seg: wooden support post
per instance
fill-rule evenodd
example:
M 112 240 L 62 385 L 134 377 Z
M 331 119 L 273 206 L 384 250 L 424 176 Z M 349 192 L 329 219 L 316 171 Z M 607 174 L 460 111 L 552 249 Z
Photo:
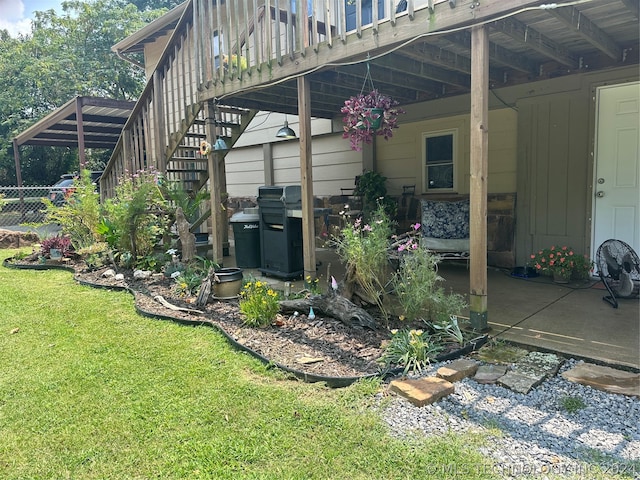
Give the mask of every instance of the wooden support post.
M 480 26 L 472 28 L 471 37 L 471 104 L 470 127 L 470 317 L 472 327 L 479 332 L 488 330 L 487 299 L 487 216 L 488 150 L 488 72 L 489 60 L 487 27 Z
M 164 97 L 161 70 L 156 70 L 153 75 L 153 88 L 152 109 L 154 117 L 153 119 L 154 129 L 152 134 L 154 135 L 154 145 L 155 153 L 154 157 L 158 170 L 162 172 L 166 172 L 168 160 L 165 155 L 166 147 L 164 139 L 165 135 L 165 125 L 163 99 Z
M 212 260 L 222 266 L 223 260 L 223 243 L 224 237 L 221 225 L 223 224 L 222 219 L 223 212 L 221 203 L 221 192 L 219 186 L 221 173 L 220 168 L 220 155 L 219 151 L 213 149 L 207 156 L 208 165 L 210 196 L 211 207 L 212 245 Z M 213 100 L 206 101 L 206 123 L 205 127 L 206 131 L 207 141 L 213 144 L 216 138 L 215 111 L 215 105 Z
M 85 169 L 86 161 L 85 149 L 84 134 L 83 116 L 82 109 L 82 99 L 78 96 L 76 99 L 76 113 L 77 133 L 78 145 L 79 167 L 80 172 Z
M 13 147 L 14 159 L 16 171 L 16 178 L 18 189 L 18 193 L 20 201 L 20 210 L 22 213 L 22 221 L 24 221 L 26 212 L 24 198 L 24 191 L 22 187 L 22 177 L 20 157 L 18 141 L 15 137 L 13 140 Z
M 316 275 L 315 235 L 314 218 L 312 162 L 311 110 L 310 89 L 310 81 L 305 75 L 297 79 L 298 95 L 298 112 L 300 131 L 300 159 L 301 175 L 302 217 L 304 268 L 304 278 L 310 277 L 315 280 Z

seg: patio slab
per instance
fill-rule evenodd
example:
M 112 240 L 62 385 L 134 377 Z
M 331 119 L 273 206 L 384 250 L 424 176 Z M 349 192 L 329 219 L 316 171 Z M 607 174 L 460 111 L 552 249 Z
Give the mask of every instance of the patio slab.
M 528 279 L 511 276 L 509 271 L 489 267 L 487 272 L 488 284 L 488 335 L 530 348 L 561 353 L 566 356 L 588 359 L 600 363 L 640 370 L 640 299 L 621 299 L 619 308 L 615 309 L 601 298 L 606 294 L 601 283 L 594 281 L 586 284 L 562 286 L 555 284 L 547 277 Z M 469 271 L 465 263 L 446 262 L 439 265 L 439 273 L 444 279 L 443 288 L 468 296 L 469 288 Z M 317 273 L 321 286 L 326 285 L 327 274 L 332 275 L 339 281 L 343 278 L 345 269 L 332 249 L 318 249 L 316 253 Z M 246 272 L 273 284 L 277 288 L 282 288 L 283 281 L 275 277 L 264 277 L 257 268 Z M 233 266 L 235 261 L 232 247 L 231 256 L 224 258 L 225 266 Z M 303 280 L 293 280 L 293 290 L 303 289 Z

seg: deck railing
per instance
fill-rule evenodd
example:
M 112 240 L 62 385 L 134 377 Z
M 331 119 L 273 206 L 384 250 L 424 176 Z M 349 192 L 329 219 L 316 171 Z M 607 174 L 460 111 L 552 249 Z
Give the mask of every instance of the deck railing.
M 288 73 L 282 66 L 296 64 L 296 69 L 308 59 L 311 66 L 317 63 L 311 56 L 336 44 L 375 35 L 383 21 L 394 25 L 398 16 L 413 16 L 414 10 L 447 0 L 408 0 L 400 13 L 394 0 L 191 0 L 187 5 L 155 69 L 124 128 L 118 144 L 102 176 L 101 189 L 103 196 L 111 196 L 120 176 L 153 167 L 164 173 L 174 154 L 193 156 L 204 131 L 203 102 L 239 90 L 285 78 Z M 219 119 L 219 125 L 232 124 L 231 118 Z

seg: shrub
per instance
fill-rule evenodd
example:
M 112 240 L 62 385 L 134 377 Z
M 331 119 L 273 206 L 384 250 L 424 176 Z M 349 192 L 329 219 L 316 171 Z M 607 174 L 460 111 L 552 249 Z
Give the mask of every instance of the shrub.
M 373 215 L 370 223 L 363 223 L 362 219 L 356 219 L 353 225 L 349 225 L 342 229 L 340 238 L 334 240 L 338 254 L 346 267 L 346 275 L 345 284 L 350 285 L 359 285 L 368 296 L 368 300 L 375 303 L 386 317 L 386 310 L 384 306 L 382 297 L 388 273 L 388 251 L 392 230 L 391 223 L 383 205 L 379 205 Z
M 115 197 L 105 202 L 105 210 L 108 223 L 103 222 L 104 226 L 108 227 L 113 243 L 121 253 L 130 252 L 132 265 L 137 265 L 138 259 L 152 253 L 155 246 L 169 228 L 168 206 L 159 187 L 160 177 L 154 169 L 142 170 L 131 176 L 125 175 L 115 190 Z
M 400 245 L 398 249 L 405 252 L 401 258 L 399 267 L 392 278 L 392 284 L 405 317 L 410 320 L 419 319 L 426 321 L 448 322 L 451 315 L 457 315 L 467 307 L 463 296 L 455 293 L 446 293 L 440 283 L 444 279 L 437 273 L 437 266 L 441 257 L 433 254 L 423 247 L 415 248 L 416 243 L 411 243 L 409 248 L 406 243 Z M 409 242 L 415 242 L 411 238 Z
M 576 253 L 571 247 L 566 246 L 558 247 L 552 245 L 551 247 L 542 249 L 535 253 L 530 255 L 529 265 L 537 270 L 537 272 L 548 276 L 558 275 L 568 279 L 574 276 L 580 279 L 587 279 L 594 265 L 587 256 Z
M 392 337 L 383 354 L 380 359 L 380 363 L 386 368 L 398 365 L 404 367 L 404 374 L 406 374 L 411 370 L 420 372 L 427 367 L 442 349 L 442 346 L 437 343 L 423 330 L 410 329 L 403 329 L 401 330 L 391 330 Z
M 64 236 L 55 236 L 44 240 L 41 242 L 40 253 L 41 255 L 46 257 L 50 255 L 52 249 L 56 249 L 60 251 L 60 252 L 63 257 L 69 257 L 72 251 L 71 238 Z
M 99 197 L 89 171 L 83 171 L 81 176 L 75 179 L 73 192 L 64 204 L 58 207 L 47 198 L 42 199 L 45 206 L 45 223 L 56 223 L 60 225 L 62 234 L 69 237 L 71 243 L 76 250 L 80 250 L 102 240 L 99 227 L 101 217 Z
M 178 271 L 174 274 L 175 283 L 174 290 L 178 296 L 192 296 L 196 294 L 205 277 L 201 271 L 199 270 L 187 267 L 182 271 Z
M 275 318 L 279 310 L 279 294 L 271 288 L 267 282 L 257 280 L 247 282 L 244 286 L 240 294 L 240 311 L 245 317 L 244 323 L 249 326 L 256 327 L 269 325 Z

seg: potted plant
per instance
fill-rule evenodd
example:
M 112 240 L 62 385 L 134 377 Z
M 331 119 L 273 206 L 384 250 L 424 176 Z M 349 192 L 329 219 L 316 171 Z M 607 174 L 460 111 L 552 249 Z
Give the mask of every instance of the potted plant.
M 361 93 L 346 100 L 341 110 L 343 114 L 344 129 L 343 138 L 349 138 L 352 150 L 360 151 L 363 143 L 371 144 L 375 135 L 383 136 L 385 140 L 393 136 L 393 128 L 398 128 L 397 121 L 398 115 L 406 112 L 397 106 L 398 102 L 389 96 L 380 93 L 377 89 L 373 89 L 370 93 L 366 94 Z
M 575 253 L 571 247 L 565 246 L 560 247 L 553 246 L 540 250 L 536 253 L 530 255 L 529 265 L 542 275 L 552 276 L 555 283 L 568 283 L 572 277 L 583 280 L 588 278 L 593 266 L 593 264 L 588 256 Z

